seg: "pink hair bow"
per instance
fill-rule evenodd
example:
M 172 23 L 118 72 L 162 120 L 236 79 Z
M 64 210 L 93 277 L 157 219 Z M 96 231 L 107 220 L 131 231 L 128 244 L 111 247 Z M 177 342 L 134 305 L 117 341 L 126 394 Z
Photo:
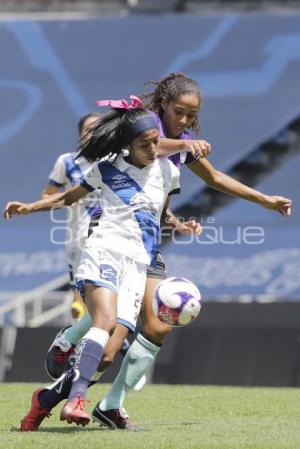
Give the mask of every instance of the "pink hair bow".
M 113 108 L 128 109 L 143 108 L 143 104 L 139 97 L 132 95 L 128 98 L 132 99 L 130 105 L 125 99 L 117 100 L 100 100 L 96 102 L 97 106 L 109 106 Z

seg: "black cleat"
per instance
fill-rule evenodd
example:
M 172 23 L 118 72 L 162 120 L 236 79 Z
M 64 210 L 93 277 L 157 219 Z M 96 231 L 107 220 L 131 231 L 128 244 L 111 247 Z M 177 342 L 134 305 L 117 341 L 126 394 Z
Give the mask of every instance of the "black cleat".
M 92 412 L 93 422 L 97 422 L 107 427 L 112 430 L 121 429 L 131 431 L 137 431 L 142 430 L 128 420 L 129 418 L 124 408 L 122 409 L 112 409 L 104 411 L 100 409 L 100 402 L 98 402 Z
M 69 358 L 74 352 L 74 347 L 66 342 L 63 341 L 62 337 L 65 330 L 71 326 L 67 326 L 60 330 L 56 336 L 51 346 L 48 351 L 45 362 L 45 367 L 48 374 L 51 378 L 55 380 L 61 377 L 67 368 L 67 363 Z

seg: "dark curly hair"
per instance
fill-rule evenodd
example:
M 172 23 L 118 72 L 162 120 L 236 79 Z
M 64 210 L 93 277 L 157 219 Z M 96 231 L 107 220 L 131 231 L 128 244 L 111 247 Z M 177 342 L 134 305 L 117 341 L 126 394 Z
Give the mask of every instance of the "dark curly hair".
M 147 81 L 143 86 L 154 85 L 155 89 L 153 92 L 140 94 L 140 98 L 144 100 L 144 104 L 146 108 L 155 112 L 162 118 L 163 114 L 163 110 L 161 105 L 163 100 L 167 102 L 176 100 L 180 95 L 191 94 L 198 96 L 200 103 L 202 98 L 200 89 L 196 81 L 193 80 L 182 73 L 171 73 L 159 81 Z M 199 133 L 200 129 L 200 125 L 198 117 L 196 117 L 190 128 L 196 133 Z

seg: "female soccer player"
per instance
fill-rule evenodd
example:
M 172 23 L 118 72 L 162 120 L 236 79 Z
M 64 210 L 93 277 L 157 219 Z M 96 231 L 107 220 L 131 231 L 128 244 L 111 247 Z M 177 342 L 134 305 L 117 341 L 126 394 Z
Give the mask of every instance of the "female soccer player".
M 68 218 L 66 225 L 66 241 L 65 245 L 70 277 L 70 284 L 73 294 L 73 299 L 71 307 L 72 318 L 77 319 L 83 316 L 86 312 L 86 307 L 76 288 L 75 279 L 75 274 L 79 263 L 81 251 L 88 236 L 88 231 L 91 215 L 94 208 L 99 206 L 99 201 L 100 191 L 97 195 L 97 191 L 88 195 L 69 209 Z M 57 159 L 49 176 L 48 183 L 42 191 L 42 199 L 59 192 L 62 188 L 66 189 L 74 185 L 79 184 L 83 176 L 92 167 L 92 162 L 83 157 L 76 158 L 77 152 L 61 154 Z M 89 128 L 95 121 L 100 119 L 101 115 L 99 112 L 92 112 L 80 118 L 78 125 L 79 144 L 82 145 L 87 137 Z
M 184 163 L 210 186 L 225 193 L 251 201 L 256 202 L 264 207 L 278 211 L 284 215 L 289 215 L 291 210 L 291 200 L 277 196 L 268 196 L 246 186 L 214 168 L 207 159 L 194 157 L 187 153 L 178 153 L 184 148 L 190 148 L 196 141 L 190 140 L 189 129 L 197 132 L 199 128 L 198 114 L 201 104 L 201 94 L 197 83 L 184 75 L 179 73 L 170 75 L 155 84 L 155 90 L 147 96 L 150 100 L 147 106 L 152 111 L 160 130 L 161 138 L 167 138 L 164 142 L 164 147 L 179 152 L 169 158 L 179 167 Z M 151 367 L 164 340 L 172 328 L 158 320 L 152 310 L 152 300 L 153 290 L 158 283 L 166 277 L 164 264 L 161 260 L 155 269 L 149 267 L 142 311 L 143 333 L 139 334 L 130 348 L 123 362 L 120 372 L 111 389 L 102 402 L 97 404 L 93 412 L 93 417 L 111 428 L 127 428 L 131 426 L 127 415 L 122 406 L 126 395 L 136 384 L 146 371 Z M 110 341 L 110 347 L 106 349 L 101 370 L 113 360 L 116 350 L 121 347 L 121 343 L 128 333 L 127 327 L 119 323 Z M 182 233 L 191 232 L 191 223 L 183 224 L 177 220 L 169 210 L 169 221 Z M 89 328 L 89 317 L 84 317 L 86 329 L 81 329 L 82 334 L 77 340 L 73 338 L 72 343 L 76 344 Z M 196 229 L 197 224 L 193 224 L 196 233 L 200 231 Z M 62 337 L 68 338 L 68 330 Z
M 72 204 L 85 196 L 89 192 L 101 187 L 102 215 L 92 234 L 86 241 L 76 278 L 92 319 L 92 326 L 81 342 L 76 357 L 72 386 L 68 399 L 61 412 L 61 420 L 86 425 L 90 419 L 84 407 L 87 387 L 102 357 L 104 349 L 115 326 L 118 305 L 118 317 L 124 313 L 125 320 L 134 328 L 145 288 L 147 266 L 155 262 L 157 252 L 159 248 L 159 222 L 168 195 L 179 189 L 179 170 L 166 158 L 157 159 L 159 134 L 157 123 L 149 112 L 138 106 L 131 109 L 114 108 L 112 112 L 103 117 L 81 152 L 87 159 L 92 160 L 115 156 L 114 162 L 97 162 L 84 177 L 80 184 L 66 191 L 32 203 L 8 202 L 4 211 L 4 217 L 9 218 L 14 215 L 26 214 Z M 129 154 L 126 158 L 121 154 L 124 148 L 128 148 Z M 122 301 L 119 300 L 123 290 Z

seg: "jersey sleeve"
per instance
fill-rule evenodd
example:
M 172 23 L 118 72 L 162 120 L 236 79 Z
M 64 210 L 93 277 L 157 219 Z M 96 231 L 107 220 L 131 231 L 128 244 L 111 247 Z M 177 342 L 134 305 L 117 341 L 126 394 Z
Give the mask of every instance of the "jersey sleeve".
M 181 162 L 186 165 L 192 164 L 199 160 L 199 157 L 201 156 L 197 155 L 193 156 L 191 152 L 187 151 L 185 153 L 185 159 Z M 191 135 L 187 132 L 185 132 L 183 136 L 185 140 L 192 140 L 192 139 Z
M 187 152 L 186 155 L 186 157 L 184 163 L 185 165 L 189 165 L 194 163 L 199 160 L 200 156 L 198 155 L 193 156 L 191 152 Z
M 148 110 L 148 111 L 152 116 L 154 118 L 158 125 L 160 125 L 161 121 L 160 123 L 160 119 L 157 113 L 153 111 Z
M 170 162 L 171 170 L 171 183 L 168 195 L 171 196 L 169 195 L 179 194 L 180 192 L 180 172 L 178 168 L 174 166 L 174 164 Z
M 48 179 L 48 183 L 57 187 L 61 187 L 65 185 L 67 182 L 66 170 L 64 160 L 64 155 L 60 155 L 56 161 L 49 175 Z
M 101 188 L 102 184 L 102 179 L 100 171 L 98 167 L 98 163 L 95 163 L 87 172 L 82 179 L 80 183 L 80 185 L 88 191 L 90 192 L 95 190 Z

